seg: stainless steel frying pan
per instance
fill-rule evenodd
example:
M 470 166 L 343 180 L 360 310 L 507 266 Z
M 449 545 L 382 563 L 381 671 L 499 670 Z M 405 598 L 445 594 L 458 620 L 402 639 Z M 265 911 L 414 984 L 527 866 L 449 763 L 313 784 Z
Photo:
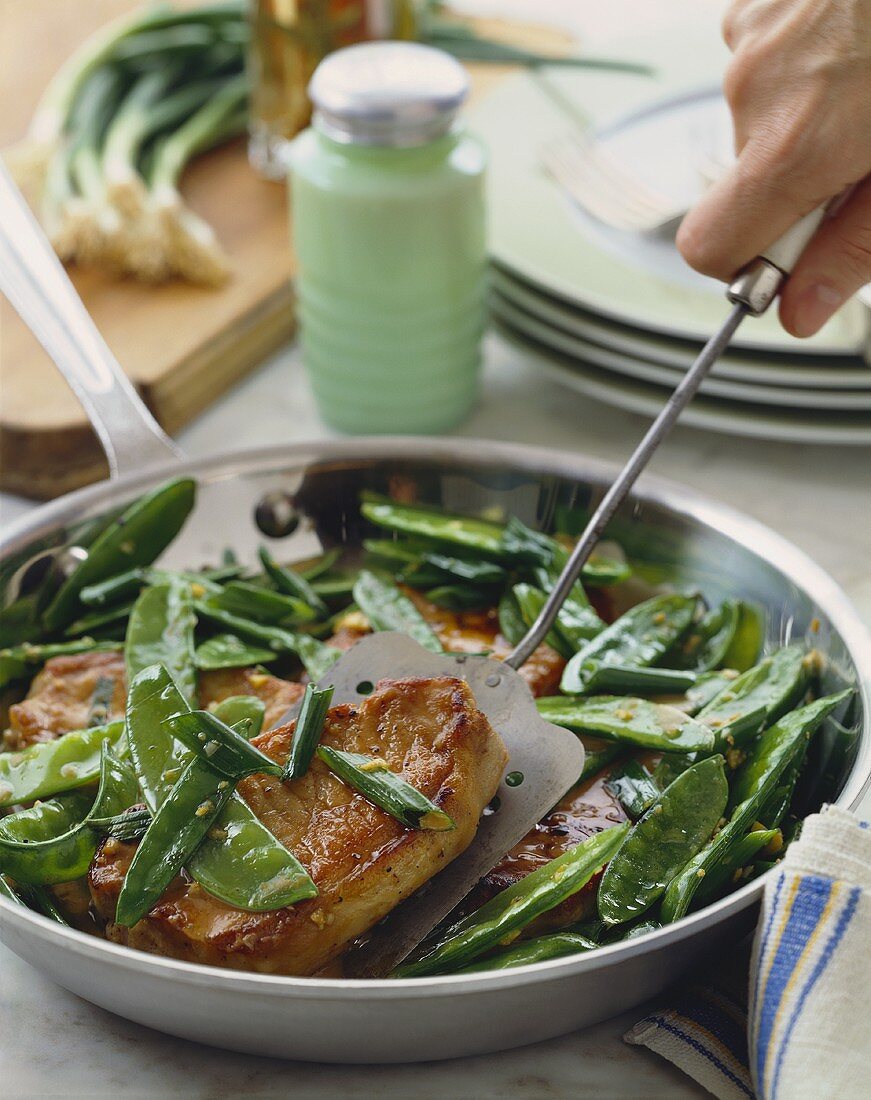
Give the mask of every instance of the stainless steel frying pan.
M 70 930 L 0 898 L 0 940 L 66 988 L 105 1008 L 151 1027 L 213 1045 L 288 1058 L 341 1062 L 425 1061 L 488 1051 L 541 1040 L 606 1018 L 656 994 L 719 942 L 736 936 L 752 922 L 762 885 L 761 879 L 676 924 L 626 943 L 502 973 L 392 981 L 287 978 L 221 970 L 140 953 Z M 12 223 L 2 209 L 0 240 L 2 286 L 18 303 L 89 409 L 117 477 L 42 507 L 2 535 L 0 577 L 9 577 L 37 552 L 74 542 L 83 523 L 116 510 L 166 477 L 169 462 L 199 481 L 198 504 L 187 526 L 164 558 L 171 567 L 212 561 L 227 543 L 252 563 L 263 536 L 256 519 L 257 504 L 276 492 L 290 496 L 301 522 L 275 546 L 282 558 L 304 558 L 336 544 L 355 549 L 365 534 L 357 510 L 361 490 L 409 492 L 419 501 L 470 514 L 498 510 L 544 527 L 561 508 L 590 508 L 613 481 L 616 471 L 591 460 L 541 449 L 459 440 L 385 439 L 277 448 L 184 463 L 148 416 L 90 323 L 69 313 L 51 256 L 36 286 L 24 273 L 9 238 L 29 223 Z M 829 658 L 827 691 L 848 682 L 859 688 L 853 748 L 846 756 L 837 755 L 843 739 L 826 730 L 815 741 L 816 796 L 854 807 L 871 780 L 871 640 L 843 593 L 826 574 L 786 541 L 756 522 L 676 487 L 649 479 L 619 514 L 611 530 L 647 579 L 697 586 L 713 600 L 732 593 L 766 608 L 770 644 L 808 636 Z

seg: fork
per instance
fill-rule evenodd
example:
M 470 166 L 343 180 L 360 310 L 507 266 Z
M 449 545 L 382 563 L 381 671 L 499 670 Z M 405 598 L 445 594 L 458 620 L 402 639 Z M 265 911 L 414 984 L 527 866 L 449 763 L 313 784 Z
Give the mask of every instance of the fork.
M 573 134 L 545 143 L 540 150 L 541 163 L 566 194 L 584 210 L 603 223 L 619 230 L 649 233 L 673 228 L 686 212 L 688 206 L 650 186 L 625 169 L 595 138 Z

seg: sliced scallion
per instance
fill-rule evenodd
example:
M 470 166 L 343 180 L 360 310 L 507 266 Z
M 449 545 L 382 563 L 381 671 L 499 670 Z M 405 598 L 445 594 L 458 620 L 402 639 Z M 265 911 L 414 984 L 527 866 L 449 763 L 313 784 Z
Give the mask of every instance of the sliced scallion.
M 395 818 L 406 828 L 418 830 L 445 831 L 456 828 L 454 820 L 422 793 L 389 768 L 382 759 L 320 745 L 317 749 L 318 756 L 341 780 Z
M 307 771 L 320 739 L 334 690 L 332 686 L 321 689 L 309 684 L 306 690 L 296 723 L 291 749 L 280 778 L 285 781 L 301 778 Z

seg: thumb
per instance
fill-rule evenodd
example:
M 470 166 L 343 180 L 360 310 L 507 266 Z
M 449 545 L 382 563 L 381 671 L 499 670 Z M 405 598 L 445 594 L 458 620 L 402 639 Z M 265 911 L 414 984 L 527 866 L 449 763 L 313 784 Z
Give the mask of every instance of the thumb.
M 806 249 L 787 282 L 780 301 L 780 318 L 784 327 L 795 336 L 806 337 L 815 334 L 848 299 L 871 280 L 871 177 L 866 177 L 835 215 L 824 222 Z

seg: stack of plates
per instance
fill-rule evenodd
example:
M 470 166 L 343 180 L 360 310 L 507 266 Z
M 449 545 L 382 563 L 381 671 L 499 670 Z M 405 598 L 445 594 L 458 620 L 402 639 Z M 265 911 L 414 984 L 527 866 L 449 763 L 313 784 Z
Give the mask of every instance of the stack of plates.
M 729 153 L 728 117 L 717 89 L 693 87 L 585 71 L 555 70 L 546 75 L 526 74 L 502 83 L 477 109 L 472 125 L 490 148 L 491 305 L 495 326 L 547 375 L 599 400 L 653 417 L 728 311 L 723 285 L 689 271 L 677 252 L 672 235 L 638 234 L 614 230 L 596 221 L 565 195 L 540 165 L 541 145 L 590 125 L 615 158 L 653 187 L 690 204 L 704 186 L 703 158 L 709 165 Z M 733 434 L 816 443 L 871 445 L 871 309 L 857 300 L 839 313 L 815 338 L 801 342 L 783 333 L 772 310 L 765 318 L 746 320 L 728 353 L 721 359 L 681 421 Z

